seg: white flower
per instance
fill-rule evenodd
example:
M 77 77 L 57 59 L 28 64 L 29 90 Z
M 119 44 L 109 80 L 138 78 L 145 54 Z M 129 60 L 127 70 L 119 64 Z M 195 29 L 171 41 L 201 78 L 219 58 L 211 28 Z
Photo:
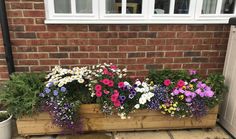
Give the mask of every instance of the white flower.
M 185 85 L 189 84 L 187 83 L 189 82 L 185 82 Z
M 136 104 L 134 107 L 134 108 L 139 109 L 140 108 L 140 104 Z
M 139 103 L 144 105 L 145 104 L 147 100 L 143 97 L 141 96 L 140 100 L 139 98 Z
M 129 84 L 126 80 L 124 83 L 125 86 L 130 86 L 130 82 Z
M 141 84 L 141 82 L 139 80 L 134 83 L 138 86 L 142 85 Z

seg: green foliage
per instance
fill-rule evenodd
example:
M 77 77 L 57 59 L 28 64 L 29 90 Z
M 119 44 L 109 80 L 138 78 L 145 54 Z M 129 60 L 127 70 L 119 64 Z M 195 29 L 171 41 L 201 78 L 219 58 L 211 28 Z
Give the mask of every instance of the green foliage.
M 188 81 L 194 78 L 198 78 L 200 77 L 196 74 L 197 75 L 192 75 L 190 76 L 188 72 L 184 70 L 177 71 L 167 70 L 158 71 L 156 70 L 150 70 L 148 76 L 149 80 L 154 82 L 154 84 L 164 83 L 163 82 L 164 80 L 169 79 L 173 82 L 177 82 L 179 80 L 184 80 Z
M 224 93 L 226 93 L 228 90 L 227 86 L 224 83 L 225 80 L 223 75 L 215 73 L 213 74 L 211 74 L 207 77 L 206 82 L 207 85 L 211 86 L 215 93 L 215 98 L 211 98 L 213 99 L 208 101 L 208 105 L 209 107 L 213 107 L 218 104 L 222 101 L 223 101 Z
M 6 83 L 0 91 L 0 103 L 5 107 L 8 112 L 12 114 L 16 117 L 20 117 L 24 115 L 34 115 L 37 110 L 39 106 L 39 98 L 38 96 L 44 86 L 44 82 L 45 74 L 43 73 L 19 73 L 11 75 L 11 80 L 7 81 Z
M 0 112 L 0 122 L 1 122 L 8 119 L 10 117 L 9 113 L 5 112 Z

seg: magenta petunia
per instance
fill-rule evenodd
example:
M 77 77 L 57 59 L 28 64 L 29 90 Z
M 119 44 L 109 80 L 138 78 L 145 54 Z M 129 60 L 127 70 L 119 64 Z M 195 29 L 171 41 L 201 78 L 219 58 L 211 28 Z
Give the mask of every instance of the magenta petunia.
M 113 94 L 111 97 L 111 101 L 114 102 L 117 100 L 119 95 Z
M 189 103 L 190 102 L 192 101 L 192 98 L 188 97 L 184 100 Z
M 115 107 L 119 107 L 121 104 L 119 100 L 116 100 L 114 103 L 114 105 Z
M 214 93 L 213 91 L 206 91 L 205 94 L 206 97 L 213 97 Z
M 111 79 L 108 84 L 109 87 L 113 87 L 114 85 L 114 83 Z
M 178 87 L 183 87 L 185 84 L 186 83 L 182 80 L 179 80 L 177 84 Z
M 96 93 L 95 93 L 97 97 L 101 97 L 102 96 L 102 92 L 100 91 L 96 91 Z
M 101 81 L 106 85 L 108 85 L 110 82 L 110 80 L 106 78 Z
M 114 70 L 118 69 L 117 68 L 117 66 L 113 65 L 111 65 L 110 68 Z
M 106 90 L 102 91 L 105 93 L 103 94 L 109 94 L 110 92 Z
M 175 89 L 173 92 L 174 95 L 177 95 L 181 92 L 179 90 Z
M 124 86 L 124 82 L 119 82 L 118 85 L 119 88 L 123 88 Z
M 103 70 L 103 74 L 108 74 L 109 72 L 107 68 L 104 68 Z
M 171 84 L 171 80 L 167 79 L 165 81 L 164 79 L 164 84 L 165 86 L 169 86 Z
M 197 74 L 197 71 L 192 69 L 190 69 L 189 72 L 190 75 L 194 75 Z
M 96 91 L 100 91 L 102 88 L 102 86 L 98 84 L 95 86 L 95 89 Z

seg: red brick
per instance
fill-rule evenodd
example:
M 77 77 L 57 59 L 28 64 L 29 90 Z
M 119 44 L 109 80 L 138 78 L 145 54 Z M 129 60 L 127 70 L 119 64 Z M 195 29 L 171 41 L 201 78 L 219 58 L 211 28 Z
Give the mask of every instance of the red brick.
M 191 45 L 176 45 L 175 48 L 175 50 L 193 50 L 193 46 Z
M 111 46 L 113 45 L 109 46 L 99 46 L 99 51 L 117 51 L 118 49 L 118 47 L 116 46 Z
M 163 64 L 147 64 L 146 67 L 146 69 L 163 69 Z
M 223 31 L 224 26 L 222 25 L 208 25 L 210 26 L 206 26 L 206 31 Z
M 91 65 L 92 64 L 98 64 L 98 59 L 80 59 L 80 64 L 87 64 Z
M 78 36 L 80 38 L 98 38 L 98 33 L 86 32 L 82 32 L 84 33 L 79 33 Z
M 118 33 L 116 32 L 102 32 L 100 33 L 99 34 L 99 38 L 117 38 L 118 37 Z
M 183 64 L 164 64 L 164 69 L 181 69 L 182 65 Z
M 17 38 L 22 38 L 31 39 L 35 39 L 36 38 L 36 34 L 32 32 L 30 33 L 16 33 L 15 36 Z
M 82 51 L 90 51 L 88 52 L 93 51 L 98 51 L 98 46 L 94 46 L 96 45 L 92 46 L 86 45 L 88 46 L 79 46 L 79 50 Z
M 43 11 L 30 11 L 26 10 L 28 11 L 23 11 L 23 15 L 26 17 L 44 17 L 45 16 L 45 12 Z
M 80 52 L 77 52 L 79 53 L 70 53 L 70 58 L 88 58 L 89 54 L 87 53 L 82 52 L 84 53 Z
M 128 54 L 124 53 L 109 53 L 109 58 L 126 58 L 126 55 Z
M 38 47 L 38 51 L 41 52 L 57 52 L 58 50 L 59 49 L 55 46 L 40 46 L 42 47 Z
M 43 72 L 48 71 L 49 71 L 49 66 L 30 66 L 30 71 L 45 71 Z
M 109 31 L 128 31 L 129 26 L 127 25 L 109 25 Z
M 117 64 L 118 62 L 117 61 L 119 60 L 115 59 L 99 59 L 99 63 L 110 63 Z
M 193 38 L 194 34 L 193 32 L 177 32 L 177 38 Z
M 167 28 L 168 31 L 186 31 L 186 25 L 168 25 Z
M 88 40 L 84 39 L 70 39 L 72 40 L 68 40 L 68 44 L 71 45 L 87 45 L 88 44 Z
M 11 10 L 7 11 L 8 18 L 9 17 L 23 17 L 23 15 L 22 11 L 9 11 Z M 14 18 L 14 20 L 15 20 L 15 19 Z
M 124 51 L 125 52 L 132 51 L 136 51 L 136 46 L 134 45 L 126 45 L 124 46 L 119 46 L 119 51 Z
M 188 25 L 187 28 L 188 31 L 205 31 L 205 25 Z
M 129 30 L 132 31 L 148 31 L 148 26 L 146 25 L 133 25 L 129 27 Z
M 155 51 L 155 46 L 150 46 L 144 45 L 146 46 L 137 46 L 137 50 L 140 51 Z
M 159 46 L 155 46 L 157 51 L 167 51 L 174 50 L 174 46 L 172 45 L 157 45 Z
M 204 64 L 200 64 L 200 66 L 202 69 L 213 68 L 217 68 L 218 65 L 214 63 L 208 63 Z
M 68 58 L 68 54 L 66 53 L 50 53 L 49 56 L 51 58 Z
M 145 57 L 145 53 L 141 53 L 139 52 L 137 53 L 128 53 L 128 58 L 132 58 Z
M 182 57 L 183 56 L 183 52 L 166 52 L 165 55 L 165 57 Z
M 77 59 L 68 59 L 64 60 L 60 60 L 60 65 L 68 65 L 75 64 L 79 64 L 79 60 Z
M 194 36 L 196 38 L 212 38 L 213 37 L 213 33 L 211 32 L 196 32 Z
M 158 38 L 176 38 L 176 32 L 158 32 L 158 36 L 157 34 Z
M 211 45 L 194 45 L 193 49 L 196 50 L 210 50 L 211 49 Z
M 167 31 L 167 26 L 169 25 L 149 25 L 149 31 Z
M 91 39 L 90 41 L 89 39 L 89 44 L 92 45 L 108 45 L 108 40 L 104 39 Z
M 206 44 L 219 44 L 220 42 L 220 40 L 218 39 L 204 39 L 203 43 Z
M 17 52 L 37 52 L 37 48 L 36 47 L 26 46 L 17 46 L 16 49 Z
M 35 21 L 36 24 L 40 24 L 44 25 L 44 20 L 46 19 L 42 18 L 35 18 L 34 17 Z
M 135 64 L 136 63 L 136 59 L 132 59 L 131 58 L 127 59 L 118 59 L 118 63 L 121 64 Z
M 68 27 L 68 31 L 84 31 L 84 32 L 88 31 L 88 25 L 69 25 Z
M 137 63 L 148 64 L 153 64 L 155 60 L 153 59 L 155 58 L 139 58 L 138 60 L 137 58 Z
M 56 38 L 57 34 L 55 33 L 50 33 L 52 32 L 48 33 L 37 33 L 37 37 L 40 38 Z
M 109 39 L 109 45 L 127 45 L 128 42 L 127 39 Z
M 39 63 L 40 61 L 40 65 L 59 65 L 59 60 L 56 60 L 49 59 L 45 60 L 40 60 Z
M 209 62 L 220 63 L 224 63 L 225 59 L 225 57 L 211 57 L 209 60 Z
M 127 68 L 127 70 L 144 70 L 144 65 L 128 65 Z
M 214 38 L 229 38 L 229 32 L 214 32 Z
M 50 31 L 66 31 L 67 29 L 68 28 L 64 25 L 47 25 L 47 30 Z
M 173 58 L 156 58 L 155 63 L 173 63 L 174 62 Z
M 46 45 L 47 43 L 47 41 L 45 40 L 27 40 L 27 45 L 31 46 L 32 45 Z
M 174 58 L 174 63 L 190 63 L 192 61 L 191 58 Z
M 27 25 L 26 27 L 26 31 L 45 31 L 46 29 L 47 28 L 43 25 L 36 25 L 38 26 L 34 25 Z
M 13 20 L 13 24 L 18 24 L 16 25 L 23 24 L 21 25 L 30 24 L 34 24 L 34 19 L 32 18 L 14 18 Z
M 44 9 L 44 4 L 42 3 L 34 3 L 34 9 Z
M 58 34 L 58 38 L 76 38 L 77 37 L 77 33 L 73 32 L 59 32 Z
M 19 64 L 22 65 L 38 65 L 38 63 L 39 65 L 38 60 L 19 60 Z
M 164 52 L 147 52 L 147 57 L 163 57 L 164 56 Z
M 60 52 L 72 52 L 70 51 L 74 52 L 72 51 L 78 51 L 78 46 L 60 46 L 59 49 Z
M 48 54 L 42 54 L 44 53 L 39 54 L 35 53 L 37 54 L 29 54 L 28 57 L 30 59 L 44 59 L 49 57 Z
M 146 40 L 144 39 L 129 39 L 128 41 L 128 45 L 146 45 Z
M 119 38 L 137 38 L 138 34 L 135 32 L 120 32 L 119 34 Z
M 20 10 L 25 9 L 32 9 L 33 8 L 33 4 L 31 3 L 23 3 L 16 2 L 9 4 L 11 5 L 11 9 L 22 9 Z
M 12 44 L 13 45 L 18 46 L 22 45 L 26 45 L 26 40 L 11 40 Z
M 201 57 L 197 58 L 193 57 L 195 58 L 192 58 L 192 62 L 199 62 L 203 63 L 208 62 L 209 59 L 207 58 L 199 58 Z
M 150 39 L 148 40 L 147 41 L 147 45 L 165 45 L 166 44 L 166 40 L 164 39 Z
M 108 58 L 108 53 L 90 53 L 89 57 L 92 58 Z
M 156 38 L 157 36 L 157 32 L 139 32 L 138 35 L 139 38 Z
M 108 26 L 106 25 L 89 25 L 89 31 L 98 31 L 96 32 L 104 31 L 108 31 Z
M 219 56 L 219 52 L 217 51 L 204 51 L 203 53 L 202 51 L 202 56 L 208 56 L 206 57 L 211 56 Z
M 198 64 L 183 64 L 183 68 L 186 69 L 197 69 L 201 66 Z
M 14 53 L 13 54 L 14 59 L 28 59 L 28 55 L 24 54 Z

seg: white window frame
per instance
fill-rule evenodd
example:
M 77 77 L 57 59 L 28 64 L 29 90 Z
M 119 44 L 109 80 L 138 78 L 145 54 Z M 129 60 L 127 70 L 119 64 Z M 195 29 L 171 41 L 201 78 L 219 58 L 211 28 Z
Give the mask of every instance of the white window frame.
M 154 14 L 155 0 L 142 0 L 142 14 L 127 14 L 125 9 L 127 0 L 122 0 L 122 14 L 106 14 L 106 0 L 92 0 L 93 4 L 92 6 L 93 10 L 93 13 L 76 13 L 76 7 L 75 0 L 71 0 L 71 7 L 72 13 L 68 13 L 64 14 L 54 12 L 54 0 L 44 0 L 45 3 L 46 17 L 45 23 L 48 24 L 207 24 L 212 23 L 210 24 L 228 23 L 228 19 L 231 17 L 236 16 L 236 5 L 235 7 L 234 14 L 220 14 L 222 2 L 222 0 L 218 0 L 217 9 L 216 14 L 201 14 L 203 0 L 190 0 L 189 10 L 189 14 L 174 14 L 174 8 L 175 0 L 170 0 L 170 10 L 169 14 Z

